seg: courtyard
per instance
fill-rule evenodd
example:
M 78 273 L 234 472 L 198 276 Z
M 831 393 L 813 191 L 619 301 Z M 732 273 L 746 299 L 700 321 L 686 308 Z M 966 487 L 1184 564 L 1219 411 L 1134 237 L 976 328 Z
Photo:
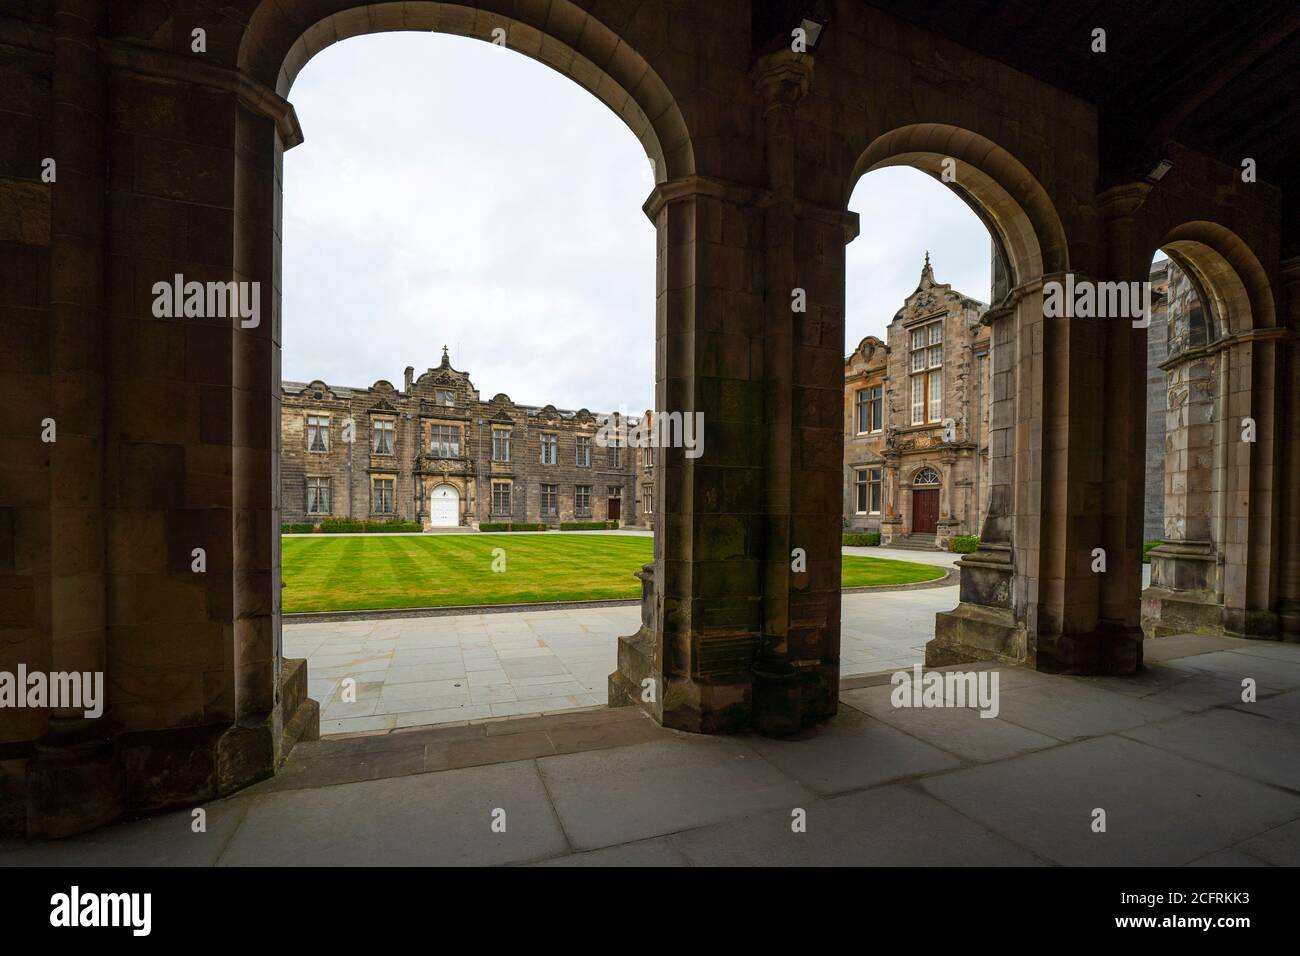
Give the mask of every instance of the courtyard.
M 558 712 L 606 704 L 608 675 L 617 667 L 617 637 L 636 632 L 640 619 L 639 603 L 631 600 L 621 606 L 295 622 L 284 625 L 284 656 L 308 659 L 309 695 L 320 703 L 322 735 L 386 732 L 409 727 Z M 957 602 L 957 586 L 849 593 L 843 596 L 842 673 L 847 676 L 908 667 L 923 660 L 924 643 L 937 611 L 949 609 Z M 847 549 L 880 555 L 846 554 L 845 567 L 858 563 L 887 568 L 896 561 L 913 577 L 937 578 L 958 556 L 939 552 L 912 552 L 874 549 Z M 415 538 L 416 542 L 478 543 L 479 537 Z M 344 699 L 344 680 L 354 679 L 354 699 Z M 564 536 L 586 545 L 593 536 Z M 554 542 L 528 536 L 538 546 Z M 475 580 L 498 577 L 484 573 Z M 649 539 L 623 538 L 649 544 Z

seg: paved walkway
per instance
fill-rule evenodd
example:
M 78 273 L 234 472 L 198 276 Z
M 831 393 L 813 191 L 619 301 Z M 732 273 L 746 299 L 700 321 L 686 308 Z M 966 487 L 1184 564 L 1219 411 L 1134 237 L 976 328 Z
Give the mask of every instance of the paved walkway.
M 281 774 L 233 797 L 207 805 L 207 832 L 193 833 L 191 811 L 176 812 L 52 844 L 9 844 L 0 859 L 9 864 L 148 865 L 845 865 L 1300 865 L 1300 645 L 1189 637 L 1147 642 L 1145 672 L 1129 678 L 1065 678 L 1014 669 L 1000 669 L 1000 715 L 990 720 L 964 709 L 898 710 L 890 705 L 888 685 L 844 691 L 840 714 L 799 740 L 774 740 L 755 736 L 703 737 L 664 730 L 630 708 L 299 744 Z M 1241 680 L 1248 676 L 1259 683 L 1258 703 L 1241 703 Z M 1105 832 L 1093 831 L 1098 808 L 1106 812 Z M 806 833 L 791 828 L 798 810 L 806 817 Z
M 607 677 L 617 666 L 617 637 L 636 632 L 640 617 L 639 606 L 370 621 L 284 625 L 284 652 L 286 657 L 307 657 L 310 695 L 322 704 L 321 734 L 353 733 L 526 714 L 553 713 L 607 702 Z M 925 642 L 933 633 L 935 612 L 957 606 L 957 586 L 907 591 L 845 594 L 842 599 L 841 674 L 847 677 L 906 667 L 923 660 Z M 343 699 L 343 679 L 355 679 L 355 703 Z
M 347 622 L 297 623 L 284 625 L 284 655 L 307 658 L 311 696 L 322 704 L 321 734 L 348 734 L 530 714 L 555 713 L 607 703 L 607 677 L 617 666 L 617 637 L 636 632 L 640 618 L 639 606 L 626 606 Z M 957 585 L 924 589 L 843 594 L 842 602 L 841 676 L 845 678 L 909 667 L 924 660 L 924 643 L 933 635 L 936 612 L 953 609 L 960 599 Z M 956 555 L 877 548 L 845 548 L 845 552 L 950 566 Z M 354 700 L 344 699 L 343 679 L 356 680 Z

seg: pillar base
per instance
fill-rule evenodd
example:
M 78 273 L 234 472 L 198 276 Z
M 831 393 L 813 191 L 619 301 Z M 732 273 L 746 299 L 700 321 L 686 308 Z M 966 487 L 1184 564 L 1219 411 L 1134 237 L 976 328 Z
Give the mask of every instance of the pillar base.
M 125 772 L 121 752 L 111 726 L 82 718 L 65 721 L 51 720 L 52 730 L 34 745 L 34 754 L 25 767 L 25 836 L 38 839 L 60 838 L 96 828 L 117 819 L 124 810 Z
M 925 645 L 925 663 L 929 668 L 988 660 L 995 660 L 1018 665 L 1027 663 L 1026 636 L 1023 628 L 1017 624 L 1010 609 L 986 606 L 963 601 L 955 610 L 937 613 L 935 636 Z M 963 586 L 966 573 L 963 561 Z
M 307 673 L 305 660 L 284 661 L 279 707 L 265 717 L 240 726 L 206 725 L 124 733 L 102 721 L 64 721 L 24 753 L 0 754 L 0 832 L 40 839 L 65 837 L 111 823 L 126 814 L 166 810 L 193 805 L 220 797 L 273 774 L 297 741 L 319 738 L 319 705 L 307 696 Z
M 1140 628 L 1100 622 L 1096 630 L 1082 634 L 1036 635 L 1032 643 L 1031 663 L 1034 669 L 1047 673 L 1079 675 L 1121 675 L 1134 673 L 1141 668 L 1143 657 L 1142 643 L 1143 634 Z
M 1153 586 L 1143 590 L 1141 598 L 1141 626 L 1147 638 L 1152 639 L 1190 633 L 1217 636 L 1225 636 L 1223 606 L 1215 601 L 1213 594 L 1202 591 L 1183 591 Z

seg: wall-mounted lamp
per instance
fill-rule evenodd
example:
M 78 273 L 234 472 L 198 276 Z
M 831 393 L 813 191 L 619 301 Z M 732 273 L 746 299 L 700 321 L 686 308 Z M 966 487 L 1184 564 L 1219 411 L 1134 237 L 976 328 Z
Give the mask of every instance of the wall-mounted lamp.
M 1172 161 L 1165 159 L 1161 159 L 1145 176 L 1146 181 L 1153 184 L 1158 183 L 1167 173 L 1172 167 Z
M 829 19 L 825 17 L 805 15 L 800 19 L 799 28 L 803 30 L 807 45 L 807 53 L 811 54 L 815 53 L 824 33 L 825 28 Z

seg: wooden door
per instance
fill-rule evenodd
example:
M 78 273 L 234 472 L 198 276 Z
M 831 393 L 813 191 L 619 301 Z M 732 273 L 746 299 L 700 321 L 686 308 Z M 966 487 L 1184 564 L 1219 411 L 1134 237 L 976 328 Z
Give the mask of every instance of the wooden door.
M 935 533 L 937 529 L 937 523 L 939 512 L 939 489 L 935 488 L 914 489 L 912 493 L 913 512 L 912 517 L 912 532 L 918 534 Z
M 608 520 L 613 521 L 621 519 L 621 498 L 617 497 L 610 497 L 608 500 Z

